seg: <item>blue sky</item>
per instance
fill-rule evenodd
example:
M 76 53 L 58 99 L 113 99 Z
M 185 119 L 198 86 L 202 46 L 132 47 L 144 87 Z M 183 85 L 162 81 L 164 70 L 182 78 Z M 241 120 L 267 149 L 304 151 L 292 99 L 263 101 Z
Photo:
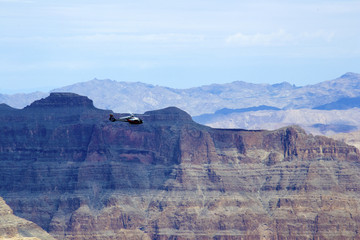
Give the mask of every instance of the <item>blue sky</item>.
M 254 83 L 276 83 L 285 81 L 300 86 L 333 79 L 347 72 L 360 72 L 360 0 L 296 0 L 292 1 L 258 0 L 250 1 L 228 0 L 183 0 L 179 1 L 151 0 L 105 0 L 101 1 L 67 0 L 58 1 L 42 0 L 0 0 L 0 93 L 28 92 L 37 90 L 44 91 L 78 82 L 94 79 L 111 79 L 119 81 L 135 81 L 177 88 L 186 88 L 215 83 L 225 83 L 239 80 Z

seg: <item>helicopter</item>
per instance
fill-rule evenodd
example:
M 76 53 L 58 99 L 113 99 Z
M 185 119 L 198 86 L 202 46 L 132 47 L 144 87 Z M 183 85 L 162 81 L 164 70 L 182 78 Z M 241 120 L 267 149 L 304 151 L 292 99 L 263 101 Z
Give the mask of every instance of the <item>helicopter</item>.
M 124 122 L 128 122 L 130 124 L 141 124 L 143 123 L 142 119 L 141 119 L 138 117 L 134 116 L 134 114 L 116 119 L 113 114 L 110 114 L 109 120 L 112 122 L 119 121 Z

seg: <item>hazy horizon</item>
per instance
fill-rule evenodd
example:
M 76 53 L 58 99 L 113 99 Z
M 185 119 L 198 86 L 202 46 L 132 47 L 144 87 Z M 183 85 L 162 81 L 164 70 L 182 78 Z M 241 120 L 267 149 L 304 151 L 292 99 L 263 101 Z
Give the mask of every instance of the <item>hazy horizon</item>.
M 110 81 L 131 83 L 132 82 L 126 81 L 120 81 L 112 79 L 99 79 L 95 78 L 90 80 L 81 82 L 75 82 L 71 84 L 67 85 L 60 86 L 54 87 L 46 87 L 30 89 L 22 89 L 20 88 L 16 90 L 12 90 L 0 89 L 4 91 L 0 93 L 1 94 L 9 95 L 18 94 L 25 94 L 37 92 L 49 93 L 57 89 L 74 85 L 88 82 L 96 80 L 103 81 L 110 80 Z M 215 84 L 230 84 L 237 81 L 231 81 L 233 82 L 213 83 L 205 84 L 197 86 L 186 88 L 173 88 L 174 89 L 186 89 L 200 87 Z M 326 81 L 333 80 L 337 79 L 338 78 L 342 76 L 339 76 L 333 79 L 329 79 L 317 82 L 313 84 L 300 85 L 296 85 L 289 82 L 286 82 L 297 87 L 303 87 L 308 85 L 312 85 Z M 167 87 L 172 88 L 168 86 L 164 85 L 160 85 L 156 84 L 148 83 L 138 81 L 133 83 L 138 83 L 149 84 L 154 86 Z M 283 83 L 285 82 L 270 83 L 262 82 L 264 83 L 259 82 L 254 84 L 267 84 L 271 85 Z M 242 82 L 251 83 L 251 82 L 242 81 Z M 346 73 L 345 73 L 341 75 L 348 74 Z M 357 74 L 359 73 L 355 73 L 353 74 Z

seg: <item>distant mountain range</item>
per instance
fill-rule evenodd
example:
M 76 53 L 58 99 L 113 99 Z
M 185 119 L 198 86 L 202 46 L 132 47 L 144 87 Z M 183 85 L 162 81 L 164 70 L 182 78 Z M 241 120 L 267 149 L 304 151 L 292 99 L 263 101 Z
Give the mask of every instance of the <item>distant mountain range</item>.
M 202 116 L 198 117 L 193 117 L 195 121 L 196 121 L 214 128 L 231 128 L 254 129 L 265 129 L 272 130 L 291 125 L 298 125 L 305 129 L 308 132 L 317 135 L 332 135 L 336 133 L 352 132 L 360 128 L 360 112 L 358 108 L 343 110 L 329 110 L 301 109 L 275 110 L 267 110 L 238 113 L 234 113 L 226 115 L 217 115 L 215 114 L 209 115 L 207 119 Z
M 142 113 L 146 111 L 159 109 L 171 106 L 175 106 L 188 112 L 197 122 L 211 126 L 226 128 L 230 127 L 257 129 L 261 128 L 272 129 L 292 124 L 298 124 L 312 133 L 319 134 L 330 134 L 340 132 L 352 131 L 360 128 L 360 118 L 356 117 L 360 106 L 360 74 L 354 73 L 346 73 L 338 78 L 312 85 L 298 87 L 287 82 L 276 84 L 254 84 L 240 81 L 224 84 L 214 84 L 186 89 L 176 89 L 137 82 L 120 82 L 112 80 L 100 80 L 96 79 L 56 89 L 50 92 L 70 92 L 87 96 L 94 101 L 96 107 L 123 113 Z M 29 94 L 0 95 L 0 103 L 5 103 L 16 108 L 22 108 L 34 101 L 48 96 L 49 93 L 36 92 Z M 329 110 L 346 110 L 346 113 L 333 112 Z
M 186 89 L 176 89 L 137 82 L 121 82 L 110 80 L 100 80 L 96 79 L 56 89 L 51 92 L 71 92 L 87 96 L 93 100 L 96 107 L 106 109 L 110 109 L 116 112 L 137 112 L 141 113 L 149 110 L 153 110 L 170 106 L 175 106 L 183 109 L 193 116 L 212 113 L 224 108 L 233 109 L 241 109 L 261 106 L 262 105 L 282 109 L 287 109 L 314 108 L 335 102 L 342 98 L 349 98 L 360 97 L 360 74 L 352 73 L 347 73 L 336 79 L 302 87 L 297 87 L 286 82 L 278 84 L 255 84 L 238 81 L 226 84 L 215 84 Z M 36 92 L 30 94 L 0 95 L 0 103 L 5 103 L 16 108 L 22 108 L 34 101 L 49 95 L 49 93 Z
M 354 108 L 360 108 L 360 97 L 355 97 L 351 98 L 347 97 L 348 98 L 342 98 L 334 102 L 330 103 L 315 107 L 314 109 L 325 110 L 344 110 Z
M 234 114 L 238 113 L 242 113 L 253 112 L 271 110 L 276 111 L 281 110 L 281 109 L 274 107 L 263 105 L 259 106 L 246 108 L 236 109 L 223 108 L 221 109 L 214 112 L 216 113 L 210 114 L 203 114 L 198 116 L 194 116 L 193 119 L 198 122 L 201 123 L 206 123 L 210 121 L 211 123 L 211 120 L 220 116 L 220 117 L 224 117 L 226 115 Z

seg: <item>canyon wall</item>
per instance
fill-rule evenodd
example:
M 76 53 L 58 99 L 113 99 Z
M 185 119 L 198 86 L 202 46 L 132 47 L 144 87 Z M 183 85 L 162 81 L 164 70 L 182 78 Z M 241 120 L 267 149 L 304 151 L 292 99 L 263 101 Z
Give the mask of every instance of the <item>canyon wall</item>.
M 22 110 L 12 109 L 4 105 L 0 106 L 0 193 L 16 215 L 36 223 L 57 239 L 107 239 L 310 239 L 360 239 L 360 181 L 359 166 L 360 154 L 356 148 L 326 137 L 307 135 L 300 127 L 292 126 L 272 131 L 250 131 L 238 129 L 214 129 L 195 123 L 187 113 L 174 107 L 148 112 L 141 117 L 145 123 L 141 125 L 107 121 L 110 111 L 96 109 L 88 98 L 68 93 L 52 93 L 49 97 L 35 102 Z

